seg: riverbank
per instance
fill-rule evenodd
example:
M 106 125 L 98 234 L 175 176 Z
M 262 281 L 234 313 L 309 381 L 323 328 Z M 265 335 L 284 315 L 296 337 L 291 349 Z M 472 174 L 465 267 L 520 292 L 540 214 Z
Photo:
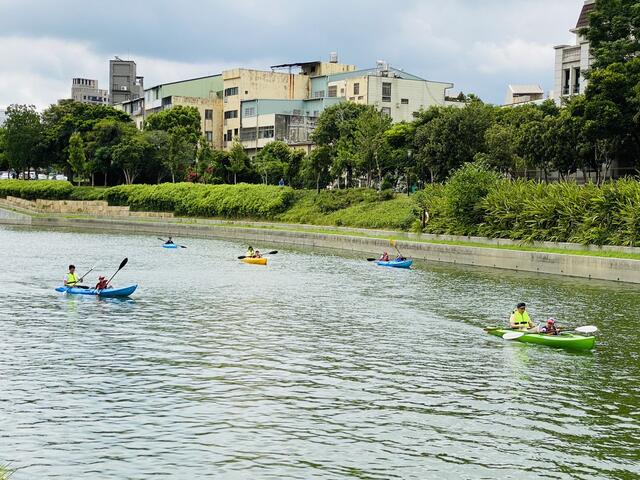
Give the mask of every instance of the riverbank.
M 11 207 L 4 200 L 0 205 L 0 224 L 26 225 L 48 228 L 73 228 L 165 236 L 234 239 L 261 245 L 292 245 L 316 248 L 337 249 L 361 253 L 365 256 L 377 256 L 384 250 L 390 250 L 389 239 L 394 238 L 403 254 L 421 260 L 586 278 L 634 283 L 640 284 L 640 248 L 624 247 L 587 247 L 576 244 L 545 242 L 522 245 L 510 240 L 421 234 L 383 230 L 371 230 L 340 227 L 321 227 L 310 225 L 297 225 L 268 222 L 246 222 L 178 217 L 161 219 L 153 217 L 110 218 L 79 215 L 44 214 Z

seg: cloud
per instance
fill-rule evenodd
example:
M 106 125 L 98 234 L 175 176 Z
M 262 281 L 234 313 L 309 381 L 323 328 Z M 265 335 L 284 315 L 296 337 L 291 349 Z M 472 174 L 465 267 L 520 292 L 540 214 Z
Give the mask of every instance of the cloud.
M 433 0 L 401 0 L 393 4 L 379 0 L 326 0 L 321 6 L 293 0 L 206 0 L 183 0 L 178 4 L 172 0 L 112 0 L 109 6 L 88 7 L 81 0 L 59 0 L 53 3 L 42 0 L 0 0 L 0 17 L 3 21 L 0 43 L 0 105 L 29 102 L 44 106 L 70 94 L 71 77 L 82 76 L 99 79 L 102 88 L 107 88 L 108 60 L 116 55 L 135 59 L 146 86 L 197 76 L 217 73 L 229 67 L 265 68 L 272 64 L 327 59 L 330 51 L 338 51 L 341 61 L 364 68 L 373 66 L 378 58 L 425 78 L 456 83 L 455 89 L 478 93 L 485 100 L 501 101 L 507 83 L 539 83 L 549 89 L 553 76 L 553 45 L 570 41 L 569 30 L 575 23 L 583 1 L 531 0 L 451 0 L 444 2 Z

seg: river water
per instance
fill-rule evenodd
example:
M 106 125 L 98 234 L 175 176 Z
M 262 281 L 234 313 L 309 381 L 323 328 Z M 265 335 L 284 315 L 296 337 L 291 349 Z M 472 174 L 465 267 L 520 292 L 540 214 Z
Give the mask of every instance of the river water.
M 422 263 L 410 271 L 378 268 L 361 257 L 254 244 L 260 250 L 280 249 L 267 267 L 243 264 L 235 258 L 247 247 L 238 242 L 180 238 L 186 249 L 167 250 L 152 236 L 38 230 L 25 227 L 0 227 L 2 254 L 0 313 L 2 344 L 0 351 L 0 463 L 18 469 L 11 480 L 50 479 L 408 479 L 579 478 L 628 479 L 640 477 L 640 337 L 637 326 L 640 310 L 639 287 L 513 272 Z M 503 321 L 517 301 L 526 301 L 535 320 L 553 316 L 570 324 L 595 324 L 601 329 L 595 351 L 581 354 L 507 341 L 485 334 L 481 327 Z M 77 265 L 79 274 L 96 265 L 89 278 L 92 283 L 98 274 L 111 275 L 125 256 L 130 262 L 114 279 L 115 285 L 140 284 L 130 300 L 69 296 L 55 292 L 70 262 Z

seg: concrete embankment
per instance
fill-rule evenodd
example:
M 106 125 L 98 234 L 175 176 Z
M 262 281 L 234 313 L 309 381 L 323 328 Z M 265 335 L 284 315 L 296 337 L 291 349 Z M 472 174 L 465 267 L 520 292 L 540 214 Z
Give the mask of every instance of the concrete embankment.
M 94 218 L 86 217 L 71 218 L 58 215 L 35 215 L 0 208 L 0 224 L 16 224 L 50 228 L 73 228 L 130 233 L 242 240 L 267 247 L 274 244 L 346 250 L 374 256 L 385 250 L 389 250 L 389 237 L 398 238 L 397 244 L 404 255 L 422 260 L 569 276 L 635 283 L 640 283 L 640 260 L 583 255 L 578 255 L 460 245 L 450 245 L 439 243 L 428 243 L 443 237 L 423 236 L 411 239 L 407 234 L 397 234 L 391 232 L 336 229 L 336 233 L 309 231 L 323 227 L 308 227 L 270 224 L 232 223 L 219 221 L 188 219 Z M 571 245 L 546 243 L 544 246 L 567 249 Z M 621 248 L 620 251 L 634 252 L 640 249 Z M 514 244 L 509 241 L 501 240 L 499 244 Z M 582 248 L 574 244 L 575 249 Z M 377 236 L 388 238 L 373 238 Z

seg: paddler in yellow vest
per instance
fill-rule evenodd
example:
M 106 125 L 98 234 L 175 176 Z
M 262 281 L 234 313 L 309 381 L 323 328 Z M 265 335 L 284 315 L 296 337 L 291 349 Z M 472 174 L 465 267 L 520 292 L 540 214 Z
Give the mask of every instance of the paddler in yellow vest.
M 516 305 L 516 308 L 511 315 L 510 320 L 510 328 L 515 329 L 525 330 L 529 328 L 533 328 L 535 326 L 532 320 L 529 315 L 526 311 L 526 304 L 522 302 Z
M 64 280 L 64 285 L 69 287 L 73 287 L 78 285 L 77 284 L 83 281 L 83 278 L 78 278 L 78 277 L 75 273 L 75 267 L 73 264 L 69 265 L 69 272 L 65 275 Z

